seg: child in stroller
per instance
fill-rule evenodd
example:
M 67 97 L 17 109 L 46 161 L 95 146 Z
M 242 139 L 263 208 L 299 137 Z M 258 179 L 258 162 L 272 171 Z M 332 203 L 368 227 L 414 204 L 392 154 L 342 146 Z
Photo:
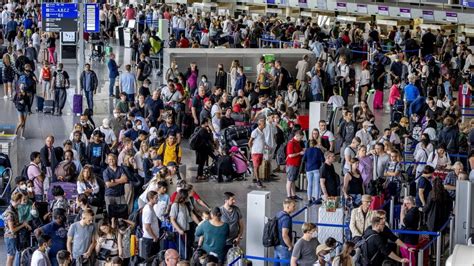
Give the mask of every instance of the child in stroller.
M 90 61 L 96 61 L 101 62 L 104 60 L 105 56 L 105 50 L 104 52 L 105 43 L 102 41 L 91 41 L 91 50 Z
M 211 165 L 204 170 L 204 175 L 210 179 L 214 179 L 218 182 L 230 182 L 234 180 L 243 180 L 244 176 L 248 170 L 248 162 L 246 158 L 240 151 L 238 147 L 234 146 L 228 152 L 224 151 L 216 157 L 213 161 Z

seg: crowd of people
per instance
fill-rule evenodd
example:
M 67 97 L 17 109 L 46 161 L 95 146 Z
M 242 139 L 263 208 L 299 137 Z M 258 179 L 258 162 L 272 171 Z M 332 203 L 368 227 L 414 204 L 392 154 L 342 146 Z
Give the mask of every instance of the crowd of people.
M 474 77 L 474 60 L 466 35 L 431 30 L 392 28 L 383 41 L 377 26 L 343 25 L 337 22 L 329 28 L 319 26 L 308 17 L 293 21 L 262 17 L 255 21 L 247 16 L 203 16 L 187 13 L 184 5 L 158 5 L 114 7 L 103 5 L 99 14 L 104 37 L 112 39 L 119 21 L 137 19 L 138 27 L 132 43 L 134 59 L 122 68 L 112 52 L 107 59 L 110 97 L 118 97 L 113 113 L 99 123 L 94 122 L 94 95 L 102 84 L 89 63 L 80 74 L 80 89 L 86 99 L 87 107 L 72 128 L 68 139 L 58 145 L 53 134 L 46 137 L 44 146 L 30 154 L 30 160 L 15 179 L 10 204 L 2 215 L 5 222 L 4 237 L 8 266 L 30 254 L 31 265 L 93 265 L 135 265 L 140 262 L 163 261 L 168 265 L 210 265 L 223 264 L 236 254 L 244 232 L 243 214 L 236 205 L 236 196 L 230 192 L 224 193 L 223 205 L 216 207 L 208 205 L 187 179 L 182 161 L 188 146 L 195 151 L 197 170 L 192 182 L 237 182 L 249 175 L 256 188 L 262 188 L 281 172 L 285 173 L 286 200 L 277 216 L 278 240 L 274 253 L 281 265 L 354 265 L 358 263 L 381 266 L 386 259 L 406 263 L 414 261 L 413 253 L 423 238 L 417 235 L 395 235 L 387 225 L 387 213 L 370 205 L 383 195 L 401 204 L 399 224 L 402 229 L 417 231 L 426 226 L 428 231 L 438 232 L 451 215 L 458 180 L 473 180 L 474 154 L 470 148 L 474 142 L 473 123 L 462 118 L 461 106 L 469 106 Z M 3 39 L 8 45 L 3 54 L 2 80 L 6 99 L 12 98 L 19 117 L 16 133 L 21 139 L 35 99 L 54 100 L 53 114 L 61 115 L 66 101 L 66 90 L 70 84 L 69 75 L 55 57 L 56 35 L 39 31 L 40 9 L 29 2 L 24 5 L 10 2 L 2 8 Z M 262 37 L 284 41 L 287 46 L 311 49 L 313 56 L 305 56 L 294 66 L 281 61 L 268 61 L 263 56 L 255 67 L 257 75 L 255 80 L 248 79 L 240 62 L 235 59 L 229 67 L 219 63 L 213 76 L 200 74 L 198 64 L 191 62 L 184 74 L 173 61 L 165 75 L 166 85 L 153 85 L 153 65 L 149 58 L 157 41 L 155 20 L 170 19 L 171 28 L 170 47 L 197 47 L 210 48 L 223 45 L 239 48 L 257 48 Z M 319 244 L 315 223 L 304 223 L 300 240 L 293 239 L 292 217 L 297 201 L 325 206 L 330 202 L 340 202 L 348 211 L 350 233 L 340 253 L 336 254 L 336 241 L 331 238 Z M 320 120 L 317 128 L 308 128 L 303 121 L 309 101 L 327 101 L 331 112 L 342 112 L 341 121 Z M 384 107 L 384 94 L 387 90 L 390 113 L 389 124 L 381 126 L 379 109 Z M 297 180 L 307 178 L 306 197 L 296 194 Z M 350 49 L 367 49 L 375 46 L 373 54 L 359 59 Z M 409 187 L 409 195 L 401 196 L 404 185 Z M 414 165 L 409 166 L 407 153 L 412 154 Z M 176 184 L 176 191 L 167 190 Z M 356 94 L 358 102 L 349 97 Z

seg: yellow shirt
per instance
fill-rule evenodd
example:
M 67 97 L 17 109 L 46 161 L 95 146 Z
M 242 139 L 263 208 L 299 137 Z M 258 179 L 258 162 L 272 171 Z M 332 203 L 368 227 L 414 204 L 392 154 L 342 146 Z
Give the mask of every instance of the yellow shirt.
M 176 143 L 172 145 L 170 145 L 167 140 L 166 143 L 162 144 L 158 150 L 157 154 L 163 157 L 162 159 L 165 166 L 170 162 L 173 162 L 178 163 L 178 158 L 182 158 L 182 150 Z M 166 148 L 164 147 L 165 145 L 166 144 Z M 176 149 L 178 149 L 177 153 Z M 165 149 L 164 151 L 162 150 Z

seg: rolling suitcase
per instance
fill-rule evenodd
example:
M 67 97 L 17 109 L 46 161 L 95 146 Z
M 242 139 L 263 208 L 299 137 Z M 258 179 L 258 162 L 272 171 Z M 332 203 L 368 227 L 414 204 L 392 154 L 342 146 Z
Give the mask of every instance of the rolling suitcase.
M 73 113 L 76 114 L 82 114 L 83 108 L 83 98 L 82 94 L 75 94 L 73 97 Z
M 38 112 L 43 112 L 44 107 L 44 103 L 45 99 L 42 97 L 37 95 L 36 97 L 36 101 L 37 105 L 36 110 Z
M 48 113 L 53 114 L 54 112 L 54 100 L 45 100 L 44 103 L 43 109 L 43 113 Z
M 318 223 L 322 224 L 326 224 L 341 225 L 344 223 L 344 213 L 343 208 L 336 208 L 334 212 L 327 211 L 325 207 L 321 206 L 318 212 Z M 318 226 L 318 239 L 320 243 L 324 243 L 330 237 L 334 238 L 339 242 L 343 243 L 344 228 L 340 227 Z
M 271 166 L 271 164 L 269 160 L 263 160 L 262 163 L 258 169 L 258 171 L 260 179 L 267 180 L 270 178 Z

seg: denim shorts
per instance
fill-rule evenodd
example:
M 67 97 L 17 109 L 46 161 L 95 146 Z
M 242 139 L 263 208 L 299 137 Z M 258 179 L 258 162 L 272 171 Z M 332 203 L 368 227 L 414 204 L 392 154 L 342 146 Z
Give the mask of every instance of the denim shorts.
M 293 182 L 297 180 L 299 172 L 299 167 L 293 166 L 287 166 L 286 168 L 287 180 Z
M 17 247 L 16 243 L 16 239 L 14 238 L 5 237 L 4 239 L 6 247 L 6 252 L 8 256 L 14 256 L 16 255 Z

